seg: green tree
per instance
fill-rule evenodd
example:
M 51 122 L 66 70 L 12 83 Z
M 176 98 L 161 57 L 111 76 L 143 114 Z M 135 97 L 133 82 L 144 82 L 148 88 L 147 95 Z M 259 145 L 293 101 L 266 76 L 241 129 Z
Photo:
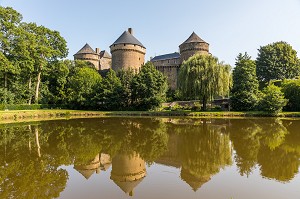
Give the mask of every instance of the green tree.
M 59 61 L 51 63 L 47 68 L 49 68 L 49 70 L 45 75 L 45 76 L 44 80 L 49 92 L 48 91 L 47 95 L 43 96 L 42 102 L 46 104 L 50 104 L 63 105 L 68 98 L 67 93 L 68 79 L 70 72 L 71 69 L 74 62 L 69 60 L 65 60 L 63 61 Z
M 99 108 L 97 109 L 112 110 L 119 110 L 123 107 L 120 107 L 121 103 L 120 99 L 120 95 L 122 92 L 122 87 L 120 79 L 117 77 L 116 72 L 111 69 L 110 69 L 103 80 L 102 83 L 97 85 L 96 88 L 95 95 L 93 98 L 94 103 L 97 103 L 93 106 Z
M 263 96 L 261 101 L 260 103 L 261 109 L 270 113 L 276 114 L 282 111 L 283 107 L 286 105 L 288 100 L 285 99 L 283 94 L 280 88 L 272 84 L 270 84 L 270 85 L 263 89 Z
M 135 74 L 134 70 L 130 69 L 128 70 L 122 70 L 118 71 L 117 75 L 120 79 L 122 87 L 120 95 L 120 99 L 119 100 L 121 103 L 121 107 L 123 107 L 125 109 L 130 109 L 130 108 L 132 104 L 132 94 L 131 83 L 135 75 Z
M 43 71 L 45 71 L 45 67 L 47 67 L 49 63 L 56 61 L 60 58 L 63 58 L 67 56 L 68 50 L 66 44 L 66 42 L 63 37 L 61 37 L 59 32 L 51 30 L 43 26 L 38 26 L 34 23 L 29 23 L 24 25 L 23 29 L 32 34 L 34 42 L 30 52 L 30 56 L 34 57 L 35 62 L 34 66 L 36 78 L 35 91 L 35 103 L 38 103 L 40 91 L 40 85 L 42 80 L 41 77 Z
M 284 80 L 282 86 L 285 98 L 288 99 L 288 104 L 287 102 L 286 110 L 291 111 L 300 111 L 300 79 L 295 79 L 297 80 Z
M 255 61 L 251 60 L 251 58 L 247 53 L 243 54 L 240 53 L 237 57 L 236 60 L 235 67 L 233 71 L 233 87 L 231 91 L 231 99 L 232 105 L 234 110 L 245 111 L 247 111 L 255 109 L 259 101 L 258 94 L 259 90 L 258 88 L 259 86 L 258 81 L 256 75 L 256 66 Z
M 297 56 L 297 52 L 292 48 L 292 46 L 285 42 L 281 41 L 277 42 L 264 46 L 260 47 L 256 61 L 257 69 L 257 75 L 258 79 L 262 86 L 267 85 L 270 80 L 277 80 L 290 79 L 294 78 L 300 74 L 300 64 L 299 60 Z
M 95 94 L 95 89 L 97 85 L 101 84 L 102 78 L 98 72 L 96 70 L 89 67 L 84 67 L 78 69 L 72 77 L 71 75 L 68 79 L 68 92 L 69 98 L 68 102 L 70 107 L 78 109 L 79 108 L 91 108 L 92 104 L 92 100 L 91 100 Z
M 151 62 L 147 62 L 146 64 L 142 66 L 140 71 L 133 79 L 131 83 L 132 93 L 132 103 L 133 105 L 136 109 L 145 110 L 153 109 L 159 106 L 160 106 L 160 104 L 166 100 L 166 94 L 168 87 L 167 83 L 167 79 L 160 71 L 156 70 L 154 66 Z
M 14 65 L 16 49 L 15 51 L 16 41 L 19 35 L 18 27 L 22 19 L 22 15 L 13 9 L 9 7 L 0 7 L 0 57 L 1 61 L 0 68 L 0 77 L 3 83 L 0 84 L 0 91 L 3 96 L 3 102 L 6 103 L 9 101 L 12 102 L 14 101 L 13 88 L 15 84 L 16 76 L 19 72 L 19 69 L 15 63 Z
M 223 65 L 219 63 L 217 58 L 210 55 L 197 55 L 199 54 L 193 56 L 183 63 L 179 73 L 178 81 L 179 85 L 179 90 L 184 99 L 194 99 L 194 100 L 198 99 L 202 101 L 203 110 L 206 110 L 206 105 L 208 100 L 212 100 L 215 96 L 223 96 L 229 91 L 230 73 L 230 68 Z M 224 81 L 225 78 L 229 81 Z

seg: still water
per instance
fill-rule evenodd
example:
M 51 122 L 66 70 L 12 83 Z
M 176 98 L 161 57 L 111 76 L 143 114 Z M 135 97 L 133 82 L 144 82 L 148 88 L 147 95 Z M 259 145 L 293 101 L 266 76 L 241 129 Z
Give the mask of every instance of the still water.
M 65 198 L 72 199 L 93 198 L 114 199 L 118 198 L 161 199 L 200 199 L 300 199 L 300 177 L 299 173 L 300 157 L 300 120 L 284 119 L 203 119 L 155 118 L 96 118 L 92 119 L 81 119 L 0 125 L 0 199 L 22 199 Z

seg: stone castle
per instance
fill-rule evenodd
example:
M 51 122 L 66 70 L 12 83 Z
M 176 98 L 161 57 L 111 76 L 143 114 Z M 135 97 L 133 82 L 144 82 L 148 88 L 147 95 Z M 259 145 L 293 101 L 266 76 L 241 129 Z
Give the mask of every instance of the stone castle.
M 128 31 L 124 31 L 122 35 L 110 46 L 111 55 L 105 51 L 100 51 L 99 47 L 94 50 L 87 44 L 73 56 L 75 60 L 83 60 L 88 61 L 94 65 L 96 69 L 100 71 L 105 70 L 111 68 L 116 71 L 124 69 L 125 70 L 130 68 L 138 72 L 141 66 L 145 63 L 145 59 L 146 49 L 144 45 L 134 37 L 132 28 L 129 28 Z M 150 62 L 153 63 L 157 70 L 161 71 L 167 77 L 170 88 L 174 90 L 177 88 L 177 81 L 179 69 L 182 63 L 190 57 L 196 54 L 209 54 L 209 44 L 200 38 L 197 34 L 193 32 L 188 39 L 179 46 L 180 52 L 178 52 L 156 56 L 154 58 L 150 58 Z

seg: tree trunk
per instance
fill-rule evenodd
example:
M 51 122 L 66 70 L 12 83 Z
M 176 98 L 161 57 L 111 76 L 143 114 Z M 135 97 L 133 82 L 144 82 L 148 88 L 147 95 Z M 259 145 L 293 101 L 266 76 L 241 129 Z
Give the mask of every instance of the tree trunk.
M 207 100 L 206 96 L 203 96 L 202 104 L 203 110 L 204 111 L 206 111 L 207 107 L 206 104 L 207 106 Z
M 35 136 L 36 140 L 37 148 L 38 157 L 41 157 L 40 147 L 39 138 L 39 133 L 38 128 L 39 127 L 35 126 Z
M 5 71 L 4 76 L 4 104 L 7 104 L 7 80 L 8 82 L 7 78 L 8 80 L 7 74 Z
M 35 104 L 38 104 L 39 96 L 39 90 L 41 79 L 41 70 L 38 72 L 36 85 L 35 96 Z
M 32 91 L 31 93 L 32 89 L 32 83 L 31 74 L 29 77 L 28 85 L 29 93 L 29 97 L 28 104 L 31 105 L 32 99 L 32 94 L 31 96 Z
M 29 135 L 30 135 L 29 137 L 28 144 L 29 150 L 31 153 L 31 141 L 30 137 L 32 132 L 31 127 L 31 125 L 28 126 L 30 132 Z
M 4 76 L 4 88 L 7 89 L 7 82 L 8 76 L 7 78 L 7 73 L 5 71 Z

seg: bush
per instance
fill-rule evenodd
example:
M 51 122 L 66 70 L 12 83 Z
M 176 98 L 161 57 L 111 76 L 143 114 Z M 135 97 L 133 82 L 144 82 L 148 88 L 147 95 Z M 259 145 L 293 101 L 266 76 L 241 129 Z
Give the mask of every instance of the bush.
M 280 88 L 272 84 L 268 86 L 263 90 L 262 99 L 260 102 L 260 108 L 264 111 L 268 112 L 269 113 L 275 114 L 275 115 L 282 111 L 282 108 L 287 104 L 288 100 L 285 99 L 283 94 Z
M 184 107 L 179 105 L 180 104 L 175 104 L 172 108 L 171 106 L 171 111 L 180 111 L 184 110 Z
M 300 79 L 295 79 L 297 80 L 287 80 L 283 81 L 282 88 L 285 98 L 289 100 L 286 107 L 285 106 L 285 110 L 290 111 L 300 111 Z

